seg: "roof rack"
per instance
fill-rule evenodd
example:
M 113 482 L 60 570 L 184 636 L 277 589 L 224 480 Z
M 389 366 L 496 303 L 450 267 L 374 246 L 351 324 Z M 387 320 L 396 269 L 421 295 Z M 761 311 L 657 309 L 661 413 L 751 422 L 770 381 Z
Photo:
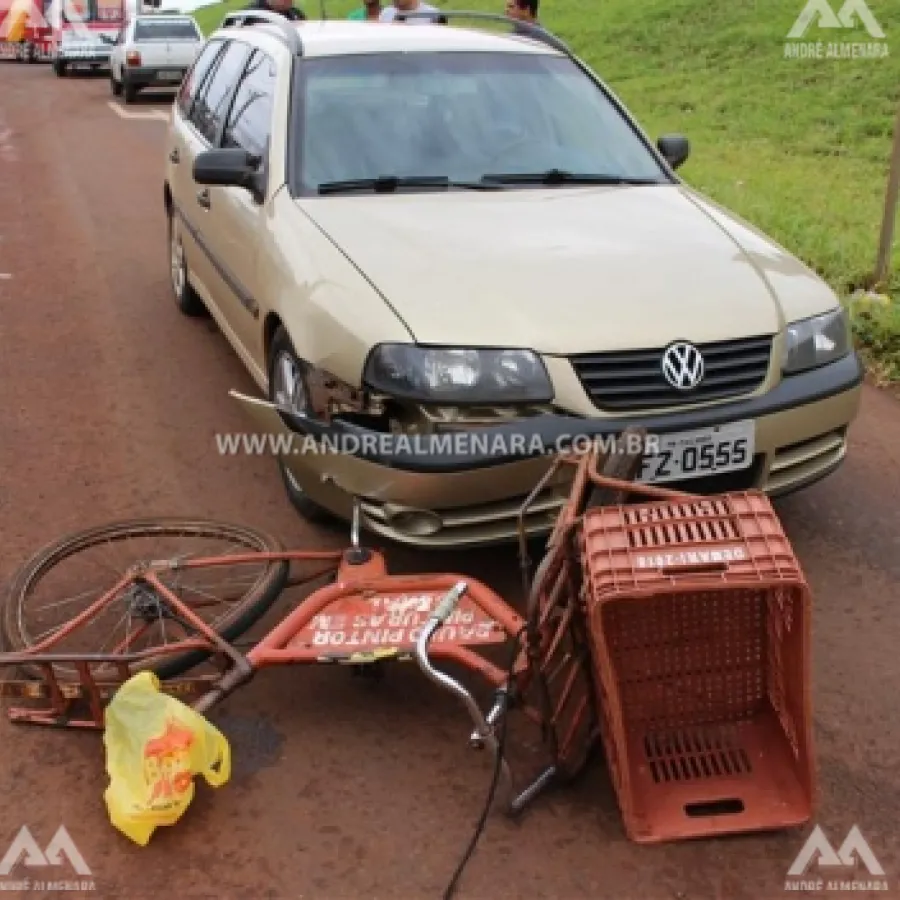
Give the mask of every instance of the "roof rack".
M 264 25 L 273 26 L 284 40 L 293 55 L 302 56 L 303 52 L 302 41 L 297 26 L 293 24 L 282 15 L 269 10 L 245 9 L 230 12 L 223 21 L 221 27 L 245 27 L 253 25 Z
M 575 61 L 575 55 L 568 46 L 559 38 L 541 26 L 521 21 L 504 15 L 479 11 L 467 11 L 445 10 L 441 9 L 436 12 L 407 12 L 398 11 L 395 17 L 395 21 L 404 21 L 415 18 L 425 18 L 433 20 L 439 24 L 449 24 L 449 19 L 470 19 L 502 23 L 520 29 L 521 34 L 547 44 Z

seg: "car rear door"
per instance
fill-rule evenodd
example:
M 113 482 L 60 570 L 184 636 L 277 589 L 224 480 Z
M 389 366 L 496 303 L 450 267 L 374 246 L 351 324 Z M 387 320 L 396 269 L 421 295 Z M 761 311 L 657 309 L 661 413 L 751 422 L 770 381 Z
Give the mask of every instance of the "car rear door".
M 170 65 L 184 71 L 192 64 L 203 44 L 203 36 L 193 18 L 186 17 L 180 25 L 177 33 L 169 44 Z
M 217 187 L 211 198 L 216 214 L 208 219 L 207 236 L 210 251 L 227 269 L 227 281 L 230 293 L 227 315 L 229 326 L 238 342 L 253 360 L 259 361 L 263 354 L 259 302 L 262 289 L 259 267 L 260 247 L 268 230 L 266 219 L 267 190 L 257 198 L 248 190 L 235 187 Z M 230 105 L 219 143 L 222 148 L 240 148 L 260 157 L 264 184 L 267 180 L 269 148 L 278 68 L 275 60 L 264 51 L 256 49 L 248 60 Z
M 140 62 L 136 64 L 148 74 L 165 68 L 166 62 L 165 42 L 161 38 L 161 23 L 147 17 L 142 17 L 134 21 L 130 45 L 126 49 L 139 55 Z
M 175 86 L 181 81 L 188 66 L 192 63 L 198 44 L 198 33 L 192 19 L 184 17 L 144 17 L 137 20 L 135 27 L 135 37 L 136 49 L 140 52 L 143 68 L 152 71 L 154 80 L 161 83 L 170 82 Z
M 205 95 L 211 76 L 229 43 L 220 39 L 213 39 L 206 44 L 182 82 L 175 101 L 168 143 L 165 148 L 168 182 L 174 205 L 174 213 L 178 220 L 188 267 L 206 300 L 214 284 L 211 266 L 200 239 L 199 230 L 205 217 L 201 215 L 203 209 L 197 205 L 197 193 L 199 189 L 192 176 L 193 161 L 199 151 L 209 146 L 199 135 L 195 122 L 202 114 Z
M 229 40 L 216 60 L 192 106 L 182 134 L 184 152 L 179 164 L 184 187 L 178 192 L 183 204 L 182 215 L 187 228 L 191 231 L 196 252 L 188 262 L 192 272 L 204 285 L 210 297 L 210 310 L 217 318 L 221 327 L 237 318 L 234 306 L 238 303 L 235 292 L 230 260 L 214 248 L 222 229 L 226 228 L 230 205 L 224 197 L 230 188 L 197 185 L 193 178 L 193 166 L 198 154 L 219 145 L 234 93 L 252 50 L 250 46 L 239 40 Z

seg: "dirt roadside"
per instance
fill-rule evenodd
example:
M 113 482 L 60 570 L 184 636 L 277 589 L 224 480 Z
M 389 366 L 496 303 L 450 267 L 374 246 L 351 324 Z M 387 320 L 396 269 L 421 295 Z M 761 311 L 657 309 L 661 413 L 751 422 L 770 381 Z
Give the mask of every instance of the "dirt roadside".
M 55 79 L 49 68 L 1 65 L 0 124 L 0 232 L 0 297 L 0 581 L 36 548 L 66 531 L 133 515 L 186 514 L 243 522 L 270 530 L 289 543 L 336 547 L 341 537 L 311 531 L 291 512 L 269 459 L 217 456 L 212 434 L 248 428 L 227 390 L 254 388 L 224 341 L 208 324 L 181 318 L 170 299 L 162 202 L 163 122 L 119 119 L 110 109 L 104 79 Z M 438 898 L 477 821 L 490 775 L 486 760 L 467 749 L 468 722 L 451 698 L 438 695 L 411 669 L 402 669 L 374 688 L 333 669 L 268 672 L 222 707 L 214 719 L 232 740 L 236 769 L 232 783 L 215 792 L 201 786 L 191 811 L 176 828 L 160 830 L 146 849 L 133 846 L 109 825 L 101 796 L 106 784 L 100 736 L 0 726 L 0 856 L 24 823 L 43 846 L 64 822 L 92 869 L 97 896 L 138 900 L 167 893 L 182 898 Z M 815 709 L 822 793 L 818 822 L 837 846 L 854 823 L 860 827 L 900 897 L 900 851 L 895 823 L 900 804 L 900 730 L 896 699 L 900 621 L 895 611 L 900 575 L 900 403 L 868 388 L 848 461 L 832 479 L 778 506 L 814 589 Z M 804 832 L 641 848 L 626 841 L 603 768 L 598 764 L 578 786 L 543 798 L 518 826 L 493 818 L 464 878 L 459 897 L 646 900 L 782 898 L 785 873 L 803 844 Z M 424 564 L 476 576 L 515 600 L 516 564 L 511 552 L 445 555 Z M 423 565 L 409 553 L 395 555 L 399 570 Z

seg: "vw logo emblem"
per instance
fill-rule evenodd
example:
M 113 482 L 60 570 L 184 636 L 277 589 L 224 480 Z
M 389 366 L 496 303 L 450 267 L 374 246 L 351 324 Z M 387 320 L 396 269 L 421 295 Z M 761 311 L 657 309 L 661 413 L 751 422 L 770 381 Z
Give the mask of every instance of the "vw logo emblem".
M 667 382 L 677 390 L 689 390 L 697 387 L 703 378 L 704 372 L 704 363 L 702 355 L 694 345 L 686 342 L 677 342 L 669 346 L 663 353 L 661 365 L 663 374 Z

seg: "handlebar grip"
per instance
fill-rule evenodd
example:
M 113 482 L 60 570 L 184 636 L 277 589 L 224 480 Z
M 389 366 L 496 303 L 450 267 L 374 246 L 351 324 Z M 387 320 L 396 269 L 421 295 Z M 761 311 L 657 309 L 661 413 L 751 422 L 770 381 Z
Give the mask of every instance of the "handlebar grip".
M 464 581 L 459 581 L 446 593 L 437 606 L 432 614 L 432 618 L 443 624 L 456 607 L 468 589 L 468 584 Z

